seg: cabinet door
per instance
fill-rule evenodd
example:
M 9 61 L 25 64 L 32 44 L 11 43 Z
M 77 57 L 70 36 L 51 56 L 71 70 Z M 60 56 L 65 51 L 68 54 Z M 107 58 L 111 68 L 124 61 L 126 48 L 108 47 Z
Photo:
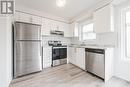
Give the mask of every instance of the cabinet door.
M 38 16 L 33 16 L 32 14 L 32 23 L 42 25 L 42 18 Z
M 84 70 L 85 70 L 85 48 L 77 48 L 77 54 L 76 61 L 76 65 Z
M 15 21 L 18 21 L 30 23 L 37 24 L 41 25 L 42 23 L 42 18 L 38 16 L 32 15 L 25 13 L 19 12 L 15 12 Z
M 69 62 L 75 65 L 76 65 L 76 48 L 74 47 L 69 47 L 69 54 L 68 52 L 69 58 Z
M 58 26 L 57 21 L 51 20 L 50 21 L 50 27 L 51 29 L 49 30 L 53 31 L 58 30 Z
M 78 37 L 79 35 L 79 26 L 77 22 L 72 23 L 70 24 L 70 28 L 72 31 L 72 37 Z
M 112 18 L 113 14 L 112 16 L 113 11 L 112 13 L 113 9 L 112 11 L 112 6 L 110 5 L 108 5 L 100 9 L 95 12 L 94 13 L 94 32 L 97 33 L 101 33 L 112 32 L 113 30 L 113 26 L 112 21 L 113 19 Z
M 43 68 L 51 67 L 52 61 L 52 47 L 43 47 Z
M 20 21 L 20 12 L 15 12 L 14 20 L 16 21 Z
M 48 35 L 50 35 L 51 27 L 51 23 L 49 19 L 42 18 L 42 35 L 50 36 Z
M 73 35 L 72 31 L 69 26 L 69 24 L 65 23 L 63 23 L 63 25 L 64 37 L 72 37 Z
M 24 13 L 20 13 L 19 16 L 20 14 L 20 21 L 23 22 L 31 23 L 32 21 L 32 16 L 28 14 Z

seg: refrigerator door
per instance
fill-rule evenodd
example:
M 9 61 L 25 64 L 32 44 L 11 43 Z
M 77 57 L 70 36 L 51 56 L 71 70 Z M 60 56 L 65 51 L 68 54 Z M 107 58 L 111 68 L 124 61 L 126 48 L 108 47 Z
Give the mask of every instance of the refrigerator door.
M 35 41 L 31 42 L 33 41 L 18 41 L 16 42 L 15 43 L 15 50 L 14 65 L 14 78 L 24 75 L 39 71 L 43 70 L 42 69 L 42 63 L 41 48 L 41 42 Z
M 19 22 L 15 22 L 15 40 L 41 40 L 41 26 L 39 25 L 32 24 Z

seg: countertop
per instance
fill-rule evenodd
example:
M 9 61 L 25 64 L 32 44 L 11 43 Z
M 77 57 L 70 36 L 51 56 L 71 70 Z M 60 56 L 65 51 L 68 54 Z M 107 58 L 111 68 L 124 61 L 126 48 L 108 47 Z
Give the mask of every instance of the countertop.
M 82 48 L 90 48 L 97 49 L 101 49 L 114 48 L 116 46 L 112 45 L 83 45 L 85 46 L 79 45 L 69 45 L 69 47 Z

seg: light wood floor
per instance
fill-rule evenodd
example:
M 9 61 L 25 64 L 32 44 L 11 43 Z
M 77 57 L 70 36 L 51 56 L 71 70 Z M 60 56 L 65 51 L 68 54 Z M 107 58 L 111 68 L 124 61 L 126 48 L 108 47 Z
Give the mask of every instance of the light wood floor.
M 102 82 L 104 81 L 100 79 L 84 71 L 83 71 L 80 69 L 71 64 L 65 64 L 67 65 L 63 65 L 59 66 L 46 69 L 39 73 L 37 73 L 30 75 L 26 76 L 16 79 L 13 80 L 10 86 L 11 87 L 130 87 L 130 83 L 126 81 L 122 80 L 118 78 L 114 77 L 109 81 L 106 83 Z

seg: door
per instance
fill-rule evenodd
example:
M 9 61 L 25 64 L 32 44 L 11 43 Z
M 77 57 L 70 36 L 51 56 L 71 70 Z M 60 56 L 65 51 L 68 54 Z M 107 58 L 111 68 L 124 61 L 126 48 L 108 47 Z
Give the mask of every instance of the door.
M 42 70 L 42 65 L 41 50 L 41 46 L 40 42 L 41 44 L 40 40 L 39 42 L 33 41 L 35 42 L 29 41 L 17 41 L 19 42 L 15 42 L 15 50 L 14 65 L 14 75 L 15 79 L 16 77 L 28 74 Z
M 15 25 L 15 40 L 41 40 L 41 26 L 39 25 L 30 24 L 26 23 L 16 22 Z

